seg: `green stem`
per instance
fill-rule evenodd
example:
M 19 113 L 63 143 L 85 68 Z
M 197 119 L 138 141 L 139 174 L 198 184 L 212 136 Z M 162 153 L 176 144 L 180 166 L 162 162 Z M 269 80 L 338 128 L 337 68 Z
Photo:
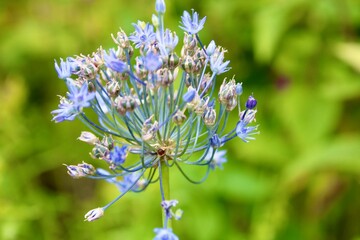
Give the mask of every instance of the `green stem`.
M 162 190 L 162 201 L 166 200 L 170 200 L 170 191 L 169 172 L 169 168 L 165 162 L 163 162 L 167 160 L 163 158 L 161 158 L 161 180 L 160 182 Z M 166 216 L 165 211 L 162 211 L 163 228 L 164 227 L 172 228 L 171 227 L 171 219 L 167 219 Z

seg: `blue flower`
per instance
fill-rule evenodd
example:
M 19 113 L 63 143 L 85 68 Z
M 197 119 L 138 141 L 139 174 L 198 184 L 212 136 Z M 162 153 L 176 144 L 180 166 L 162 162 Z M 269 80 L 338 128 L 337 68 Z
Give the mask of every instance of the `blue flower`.
M 221 169 L 223 169 L 223 165 L 222 164 L 227 162 L 227 159 L 225 158 L 226 150 L 223 150 L 219 151 L 212 148 L 210 148 L 208 152 L 206 158 L 205 156 L 205 160 L 210 161 L 211 158 L 213 154 L 213 151 L 216 151 L 210 163 L 210 168 L 214 170 L 217 167 Z
M 125 145 L 121 147 L 117 146 L 110 152 L 110 161 L 113 166 L 114 167 L 118 166 L 124 163 L 127 156 L 127 151 L 128 147 Z
M 87 82 L 83 84 L 80 89 L 71 82 L 73 81 L 68 81 L 67 83 L 69 91 L 67 94 L 67 98 L 60 98 L 60 104 L 58 105 L 59 109 L 52 111 L 51 114 L 55 115 L 52 120 L 58 123 L 66 120 L 70 121 L 74 120 L 77 115 L 82 111 L 82 108 L 90 106 L 90 101 L 95 97 L 95 93 L 88 93 L 88 87 Z
M 165 200 L 161 202 L 161 205 L 163 209 L 165 212 L 167 218 L 169 219 L 174 215 L 171 211 L 171 208 L 176 206 L 178 203 L 178 201 L 176 200 Z
M 207 55 L 209 56 L 213 55 L 214 51 L 215 53 L 216 46 L 214 40 L 212 40 L 207 47 L 206 50 Z
M 156 0 L 155 4 L 155 8 L 156 12 L 161 13 L 159 14 L 164 14 L 166 10 L 166 6 L 164 0 Z
M 60 59 L 60 67 L 58 64 L 55 59 L 55 68 L 58 74 L 58 77 L 61 79 L 65 79 L 71 76 L 71 64 L 68 60 L 64 61 L 63 59 Z
M 197 34 L 203 27 L 206 20 L 206 16 L 199 21 L 198 13 L 193 10 L 192 11 L 192 16 L 186 11 L 184 11 L 183 16 L 181 16 L 182 21 L 181 22 L 182 26 L 180 26 L 180 28 L 189 33 L 193 34 Z
M 222 50 L 219 54 L 215 55 L 215 54 L 211 56 L 210 61 L 210 67 L 213 73 L 217 74 L 218 75 L 227 71 L 230 70 L 230 67 L 226 67 L 229 65 L 230 61 L 223 62 L 224 58 L 224 53 Z
M 180 239 L 172 232 L 172 229 L 168 228 L 155 228 L 154 231 L 156 234 L 155 238 L 152 240 L 176 240 Z
M 72 74 L 76 74 L 80 69 L 79 63 L 78 60 L 74 59 L 76 58 L 71 57 L 67 57 L 66 60 L 70 65 L 70 69 Z
M 195 98 L 196 94 L 196 90 L 194 88 L 190 87 L 189 87 L 187 92 L 183 95 L 183 100 L 188 103 L 192 101 Z
M 60 104 L 58 105 L 59 109 L 54 110 L 50 113 L 55 116 L 51 119 L 57 123 L 65 121 L 65 120 L 70 121 L 74 120 L 78 113 L 75 106 L 65 98 L 61 98 L 60 100 Z
M 121 192 L 125 192 L 129 190 L 137 191 L 141 184 L 140 184 L 139 180 L 141 177 L 141 173 L 139 172 L 130 172 L 124 176 L 123 181 L 118 181 L 118 183 L 117 184 Z
M 129 40 L 130 40 L 135 43 L 135 47 L 137 48 L 144 47 L 145 49 L 149 49 L 148 48 L 153 41 L 155 41 L 156 37 L 155 33 L 154 32 L 153 26 L 148 23 L 145 24 L 145 23 L 139 21 L 138 24 L 133 24 L 134 28 L 135 26 L 135 31 L 130 37 L 129 35 Z
M 68 86 L 69 92 L 67 93 L 67 97 L 72 103 L 78 112 L 79 112 L 83 109 L 82 108 L 88 107 L 92 104 L 90 104 L 91 100 L 95 98 L 95 92 L 89 92 L 88 89 L 88 84 L 86 83 L 83 84 L 80 89 L 75 85 L 72 82 L 68 81 Z
M 116 54 L 114 49 L 110 49 L 109 54 L 107 54 L 104 50 L 104 56 L 105 66 L 113 70 L 114 71 L 121 73 L 128 71 L 128 66 L 127 64 L 116 57 Z
M 215 149 L 220 148 L 218 147 L 222 146 L 222 144 L 221 139 L 217 136 L 219 135 L 215 134 L 210 138 L 210 143 L 211 147 L 213 147 Z
M 119 180 L 111 174 L 106 170 L 97 167 L 96 172 L 99 176 L 103 177 L 103 179 L 112 184 L 116 185 L 122 193 L 126 192 L 130 190 L 136 191 L 143 185 L 141 184 L 145 184 L 143 180 L 139 180 L 142 176 L 140 172 L 130 172 L 123 176 L 123 180 Z
M 247 127 L 247 122 L 243 120 L 241 120 L 237 123 L 236 130 L 236 135 L 240 138 L 245 142 L 249 142 L 249 140 L 254 140 L 255 138 L 251 136 L 260 132 L 254 132 L 257 130 L 258 126 L 251 126 Z
M 175 32 L 172 32 L 168 29 L 166 29 L 164 35 L 162 39 L 161 35 L 159 30 L 156 34 L 156 38 L 159 43 L 160 48 L 162 52 L 162 55 L 169 55 L 174 50 L 178 43 L 178 37 Z
M 155 71 L 159 69 L 162 65 L 162 61 L 158 54 L 152 53 L 154 52 L 150 52 L 144 57 L 142 57 L 143 63 L 144 63 L 144 67 L 149 71 Z

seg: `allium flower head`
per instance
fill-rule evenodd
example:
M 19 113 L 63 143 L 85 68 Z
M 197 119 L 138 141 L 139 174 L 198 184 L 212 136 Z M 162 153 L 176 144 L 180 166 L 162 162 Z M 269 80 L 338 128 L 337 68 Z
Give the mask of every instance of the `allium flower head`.
M 198 13 L 193 10 L 192 11 L 192 16 L 186 11 L 183 12 L 183 16 L 181 16 L 181 20 L 182 19 L 180 28 L 187 32 L 191 34 L 197 34 L 204 26 L 206 20 L 206 16 L 200 20 L 199 19 Z
M 204 26 L 206 17 L 199 19 L 198 13 L 193 10 L 191 15 L 186 10 L 181 18 L 181 27 L 185 32 L 183 41 L 179 41 L 177 34 L 166 28 L 164 22 L 165 4 L 164 0 L 155 0 L 156 15 L 153 16 L 153 25 L 139 21 L 134 25 L 135 31 L 129 36 L 122 30 L 112 36 L 115 47 L 105 51 L 100 47 L 94 53 L 86 55 L 81 54 L 61 60 L 59 65 L 55 62 L 55 68 L 60 78 L 64 80 L 68 86 L 68 92 L 65 97 L 61 97 L 58 109 L 51 112 L 55 122 L 69 121 L 79 118 L 89 130 L 81 133 L 79 140 L 89 144 L 90 157 L 96 160 L 97 164 L 106 166 L 97 168 L 84 162 L 77 165 L 65 165 L 70 176 L 74 178 L 85 177 L 98 180 L 102 180 L 114 185 L 119 195 L 105 206 L 89 211 L 85 216 L 85 221 L 92 221 L 101 217 L 107 209 L 128 193 L 138 193 L 146 190 L 150 184 L 159 184 L 163 218 L 162 227 L 155 229 L 155 240 L 177 240 L 178 238 L 172 231 L 170 221 L 181 219 L 182 209 L 175 209 L 179 201 L 170 197 L 169 176 L 176 170 L 192 183 L 200 183 L 206 180 L 209 173 L 216 168 L 222 169 L 226 160 L 224 147 L 228 141 L 239 138 L 246 142 L 254 139 L 253 135 L 258 133 L 256 124 L 254 127 L 257 101 L 251 96 L 243 107 L 240 103 L 243 86 L 233 78 L 229 81 L 223 78 L 219 80 L 221 74 L 230 70 L 230 61 L 225 59 L 224 48 L 215 45 L 215 41 L 203 44 L 198 33 Z M 204 169 L 203 176 L 193 176 L 188 169 L 195 166 Z M 233 111 L 240 118 L 237 124 L 230 124 Z M 175 49 L 180 42 L 179 51 Z

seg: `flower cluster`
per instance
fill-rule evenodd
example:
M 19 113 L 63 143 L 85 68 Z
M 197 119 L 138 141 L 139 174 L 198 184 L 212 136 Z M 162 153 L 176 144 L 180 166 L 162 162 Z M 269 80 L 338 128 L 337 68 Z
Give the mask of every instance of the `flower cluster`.
M 179 38 L 175 32 L 165 28 L 163 18 L 166 8 L 163 0 L 156 0 L 155 9 L 157 14 L 152 16 L 152 24 L 139 21 L 133 24 L 135 31 L 128 36 L 123 30 L 112 36 L 116 46 L 106 51 L 100 48 L 90 55 L 79 55 L 60 60 L 60 65 L 55 61 L 55 67 L 60 79 L 64 80 L 69 90 L 66 96 L 60 99 L 59 109 L 52 111 L 53 121 L 59 122 L 79 119 L 89 128 L 90 132 L 82 132 L 79 139 L 93 146 L 90 154 L 92 158 L 103 160 L 109 169 L 96 168 L 87 163 L 67 166 L 69 175 L 75 178 L 86 177 L 105 180 L 117 186 L 120 192 L 114 200 L 105 206 L 91 210 L 85 216 L 86 221 L 92 221 L 102 217 L 104 211 L 129 191 L 140 192 L 146 189 L 149 184 L 158 182 L 160 186 L 163 212 L 163 227 L 155 229 L 155 239 L 178 239 L 168 223 L 172 219 L 180 219 L 182 210 L 172 211 L 179 201 L 169 199 L 169 169 L 173 167 L 181 172 L 190 182 L 197 183 L 204 181 L 211 170 L 224 167 L 226 150 L 218 150 L 229 140 L 238 137 L 245 142 L 254 139 L 253 135 L 258 133 L 258 125 L 254 126 L 257 102 L 253 96 L 249 97 L 243 107 L 239 101 L 243 91 L 241 83 L 236 83 L 234 78 L 228 80 L 224 78 L 220 87 L 216 84 L 219 75 L 230 70 L 229 61 L 224 60 L 226 50 L 212 41 L 206 46 L 200 40 L 199 31 L 203 29 L 207 17 L 200 19 L 197 12 L 183 14 L 180 28 L 185 31 L 182 48 L 178 47 Z M 200 181 L 193 180 L 183 169 L 184 164 L 207 168 L 205 175 Z M 236 109 L 239 115 L 238 123 L 229 132 L 227 124 L 230 113 Z M 181 49 L 180 54 L 176 53 L 175 48 Z

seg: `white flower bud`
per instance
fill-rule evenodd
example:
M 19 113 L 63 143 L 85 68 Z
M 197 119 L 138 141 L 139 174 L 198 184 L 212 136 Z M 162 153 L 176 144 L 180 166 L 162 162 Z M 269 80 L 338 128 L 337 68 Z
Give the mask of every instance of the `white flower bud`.
M 86 219 L 83 221 L 88 221 L 90 222 L 98 219 L 104 215 L 104 209 L 102 208 L 97 208 L 92 210 L 91 210 L 87 213 L 86 213 L 84 217 Z
M 99 142 L 99 138 L 96 137 L 93 133 L 85 131 L 83 131 L 78 139 L 84 142 L 88 143 L 92 145 L 94 145 Z

